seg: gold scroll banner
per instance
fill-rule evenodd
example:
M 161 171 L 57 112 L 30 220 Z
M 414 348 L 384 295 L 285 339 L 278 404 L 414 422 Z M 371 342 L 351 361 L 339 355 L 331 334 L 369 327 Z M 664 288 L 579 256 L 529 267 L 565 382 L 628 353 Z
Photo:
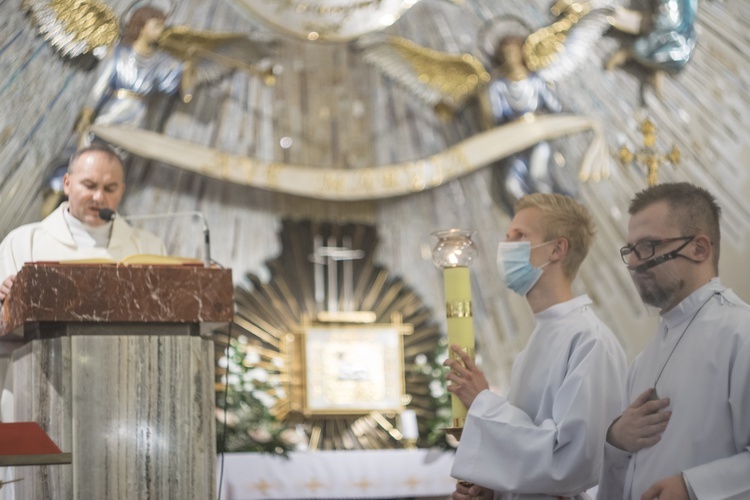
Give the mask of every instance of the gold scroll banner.
M 579 169 L 579 179 L 597 181 L 609 176 L 609 154 L 599 123 L 589 118 L 581 116 L 555 114 L 537 116 L 530 120 L 523 120 L 500 126 L 470 137 L 440 153 L 420 160 L 376 167 L 348 169 L 296 165 L 272 162 L 227 153 L 202 145 L 166 136 L 150 131 L 129 127 L 99 124 L 92 126 L 91 131 L 102 139 L 133 154 L 222 180 L 263 189 L 312 198 L 335 201 L 349 201 L 388 198 L 432 189 L 527 148 L 539 142 L 585 131 L 594 131 L 593 137 Z

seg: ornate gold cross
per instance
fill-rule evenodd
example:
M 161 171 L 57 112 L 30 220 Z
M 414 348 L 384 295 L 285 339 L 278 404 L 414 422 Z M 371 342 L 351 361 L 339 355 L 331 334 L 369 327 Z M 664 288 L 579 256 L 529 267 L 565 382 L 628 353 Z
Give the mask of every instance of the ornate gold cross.
M 619 159 L 623 166 L 628 166 L 635 161 L 638 164 L 647 166 L 647 182 L 648 186 L 655 186 L 658 182 L 658 171 L 659 167 L 668 161 L 674 166 L 680 163 L 681 156 L 678 148 L 674 145 L 670 153 L 664 154 L 655 150 L 655 139 L 656 129 L 653 123 L 648 118 L 644 120 L 641 126 L 643 137 L 644 148 L 634 153 L 629 150 L 624 144 L 619 151 Z

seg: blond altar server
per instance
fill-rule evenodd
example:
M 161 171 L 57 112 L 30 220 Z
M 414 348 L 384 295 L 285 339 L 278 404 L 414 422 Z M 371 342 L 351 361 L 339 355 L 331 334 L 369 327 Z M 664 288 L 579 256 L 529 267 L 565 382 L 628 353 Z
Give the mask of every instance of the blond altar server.
M 449 391 L 459 396 L 469 409 L 451 475 L 472 485 L 459 482 L 452 496 L 455 500 L 471 498 L 527 499 L 586 498 L 584 491 L 597 484 L 607 427 L 618 412 L 623 394 L 627 360 L 618 341 L 610 329 L 600 321 L 591 309 L 591 301 L 587 295 L 573 297 L 571 285 L 590 247 L 594 232 L 593 222 L 587 210 L 571 198 L 557 194 L 532 194 L 519 199 L 505 242 L 499 245 L 498 265 L 508 287 L 526 298 L 534 314 L 536 325 L 525 349 L 515 360 L 508 395 L 503 396 L 490 391 L 484 375 L 467 355 L 456 348 L 465 366 L 452 359 L 444 363 L 451 368 Z
M 632 364 L 628 374 L 626 408 L 609 428 L 599 498 L 603 500 L 634 499 L 678 500 L 683 499 L 750 499 L 750 307 L 718 280 L 718 268 L 720 249 L 720 209 L 714 197 L 705 190 L 687 183 L 659 184 L 640 192 L 631 203 L 627 245 L 620 251 L 642 300 L 660 310 L 660 325 L 652 341 Z

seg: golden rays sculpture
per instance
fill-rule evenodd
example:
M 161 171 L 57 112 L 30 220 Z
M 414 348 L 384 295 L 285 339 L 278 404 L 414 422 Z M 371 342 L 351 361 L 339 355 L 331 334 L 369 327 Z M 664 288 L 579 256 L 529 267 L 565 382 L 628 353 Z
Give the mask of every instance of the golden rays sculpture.
M 397 276 L 375 262 L 374 253 L 378 238 L 374 227 L 355 224 L 344 225 L 286 220 L 279 235 L 283 248 L 280 255 L 267 263 L 271 278 L 265 283 L 256 276 L 248 275 L 251 287 L 237 287 L 235 291 L 236 311 L 229 344 L 239 353 L 234 366 L 226 362 L 227 335 L 217 332 L 217 407 L 222 408 L 222 392 L 228 377 L 233 377 L 233 385 L 240 388 L 248 381 L 247 390 L 267 402 L 269 426 L 305 441 L 310 450 L 330 450 L 399 448 L 407 445 L 397 425 L 397 417 L 406 408 L 416 411 L 422 446 L 436 421 L 439 405 L 448 403 L 447 397 L 435 399 L 435 379 L 442 376 L 436 356 L 441 335 L 432 313 L 413 290 Z M 357 259 L 344 259 L 344 276 L 326 270 L 326 287 L 321 289 L 322 268 L 315 261 L 317 255 L 339 256 L 357 253 Z M 257 436 L 265 423 L 259 422 L 245 432 Z M 263 384 L 251 381 L 253 376 L 262 379 Z M 227 421 L 239 425 L 233 414 Z M 324 254 L 321 249 L 335 250 Z

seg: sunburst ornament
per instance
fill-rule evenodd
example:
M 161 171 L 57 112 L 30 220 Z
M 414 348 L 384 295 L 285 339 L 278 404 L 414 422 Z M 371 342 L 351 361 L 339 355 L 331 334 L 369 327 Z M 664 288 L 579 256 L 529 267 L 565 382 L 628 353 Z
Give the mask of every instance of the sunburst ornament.
M 223 337 L 217 334 L 217 374 L 218 408 L 227 408 L 227 416 L 219 411 L 219 424 L 227 417 L 226 451 L 250 450 L 283 453 L 294 446 L 306 445 L 310 449 L 333 450 L 398 448 L 408 446 L 396 419 L 406 407 L 417 415 L 421 447 L 443 444 L 439 429 L 451 422 L 442 364 L 447 349 L 431 312 L 409 286 L 373 261 L 377 237 L 373 226 L 284 221 L 280 237 L 283 244 L 281 256 L 267 263 L 272 278 L 264 284 L 256 276 L 248 276 L 253 288 L 237 287 L 235 297 L 237 307 L 229 347 Z M 327 278 L 321 287 L 321 275 Z M 225 384 L 230 387 L 224 396 Z

